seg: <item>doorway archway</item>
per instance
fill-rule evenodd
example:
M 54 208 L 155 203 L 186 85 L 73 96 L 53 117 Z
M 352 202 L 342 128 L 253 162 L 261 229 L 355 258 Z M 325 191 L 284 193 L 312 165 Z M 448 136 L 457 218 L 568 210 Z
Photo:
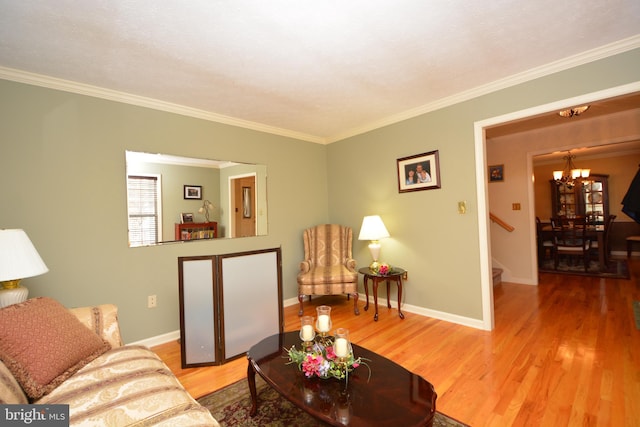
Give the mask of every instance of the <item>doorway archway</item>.
M 493 299 L 491 242 L 489 215 L 489 209 L 486 149 L 486 129 L 535 116 L 556 111 L 573 106 L 591 103 L 601 100 L 640 91 L 640 82 L 633 83 L 554 102 L 479 121 L 474 123 L 474 141 L 476 164 L 476 180 L 478 203 L 478 229 L 480 245 L 481 288 L 483 316 L 482 323 L 483 329 L 492 330 L 495 326 Z M 535 213 L 531 202 L 527 213 L 530 236 L 535 236 Z M 532 245 L 529 249 L 528 257 L 533 267 L 537 264 L 535 245 L 535 238 L 531 238 Z M 527 176 L 532 176 L 533 171 L 532 160 L 532 154 L 527 154 Z M 533 182 L 529 181 L 527 188 L 527 196 L 531 201 L 534 193 Z

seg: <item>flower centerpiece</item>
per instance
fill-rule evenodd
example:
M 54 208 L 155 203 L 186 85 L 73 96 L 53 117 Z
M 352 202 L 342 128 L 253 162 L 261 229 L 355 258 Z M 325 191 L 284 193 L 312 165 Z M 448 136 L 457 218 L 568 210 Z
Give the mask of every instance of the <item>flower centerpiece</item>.
M 372 270 L 372 272 L 378 275 L 386 276 L 387 275 L 391 272 L 391 267 L 386 263 L 378 263 Z
M 318 377 L 324 379 L 334 378 L 347 381 L 350 372 L 362 365 L 368 366 L 366 363 L 367 359 L 361 357 L 355 358 L 351 350 L 345 357 L 338 357 L 335 352 L 333 339 L 326 339 L 320 342 L 315 342 L 309 347 L 297 349 L 294 344 L 290 349 L 286 350 L 289 360 L 288 364 L 295 364 L 298 368 L 307 378 Z M 369 368 L 369 377 L 370 379 L 371 372 Z

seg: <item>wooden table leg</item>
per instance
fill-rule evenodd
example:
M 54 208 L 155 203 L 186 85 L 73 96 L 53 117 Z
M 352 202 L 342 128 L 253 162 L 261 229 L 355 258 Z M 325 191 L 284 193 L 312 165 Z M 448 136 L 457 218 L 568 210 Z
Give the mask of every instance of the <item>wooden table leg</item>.
M 388 277 L 386 281 L 387 291 L 387 304 L 389 309 L 391 308 L 390 297 L 390 280 Z
M 374 298 L 375 310 L 374 321 L 378 321 L 378 300 L 377 296 L 379 280 L 375 276 L 373 279 L 373 294 Z
M 399 317 L 404 320 L 404 315 L 401 311 L 402 291 L 402 279 L 399 275 L 397 279 L 398 293 L 398 307 Z
M 368 310 L 369 306 L 369 302 L 368 283 L 368 276 L 366 275 L 364 275 L 364 286 L 366 298 L 366 303 L 364 309 L 366 311 Z
M 251 396 L 251 400 L 252 404 L 250 412 L 251 417 L 255 416 L 257 412 L 257 393 L 255 380 L 255 376 L 256 372 L 250 359 L 248 362 L 247 377 L 249 387 Z
M 600 271 L 606 271 L 607 266 L 606 259 L 606 251 L 604 239 L 604 233 L 602 232 L 598 232 L 597 235 L 598 245 L 598 249 L 599 265 Z

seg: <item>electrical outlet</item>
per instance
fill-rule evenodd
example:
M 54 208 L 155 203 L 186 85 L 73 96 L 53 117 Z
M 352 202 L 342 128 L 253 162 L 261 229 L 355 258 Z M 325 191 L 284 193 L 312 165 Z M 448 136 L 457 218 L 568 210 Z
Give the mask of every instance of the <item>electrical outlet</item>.
M 408 280 L 408 273 L 409 272 L 405 271 L 402 276 L 403 281 L 404 280 Z
M 156 295 L 151 295 L 149 296 L 148 297 L 148 308 L 156 308 L 157 306 L 157 299 Z
M 459 201 L 458 204 L 458 213 L 461 214 L 465 214 L 467 210 L 467 206 L 466 201 Z

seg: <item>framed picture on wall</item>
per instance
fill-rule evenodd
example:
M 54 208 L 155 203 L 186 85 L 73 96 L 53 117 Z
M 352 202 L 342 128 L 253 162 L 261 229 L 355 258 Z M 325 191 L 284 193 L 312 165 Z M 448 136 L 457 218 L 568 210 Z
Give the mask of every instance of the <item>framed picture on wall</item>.
M 202 186 L 190 185 L 184 185 L 184 199 L 189 199 L 202 200 Z
M 441 188 L 439 161 L 439 152 L 437 150 L 429 152 L 397 159 L 398 184 L 399 192 L 405 192 L 425 190 Z
M 504 165 L 502 164 L 500 165 L 496 165 L 488 166 L 488 172 L 489 182 L 503 182 L 504 180 Z

